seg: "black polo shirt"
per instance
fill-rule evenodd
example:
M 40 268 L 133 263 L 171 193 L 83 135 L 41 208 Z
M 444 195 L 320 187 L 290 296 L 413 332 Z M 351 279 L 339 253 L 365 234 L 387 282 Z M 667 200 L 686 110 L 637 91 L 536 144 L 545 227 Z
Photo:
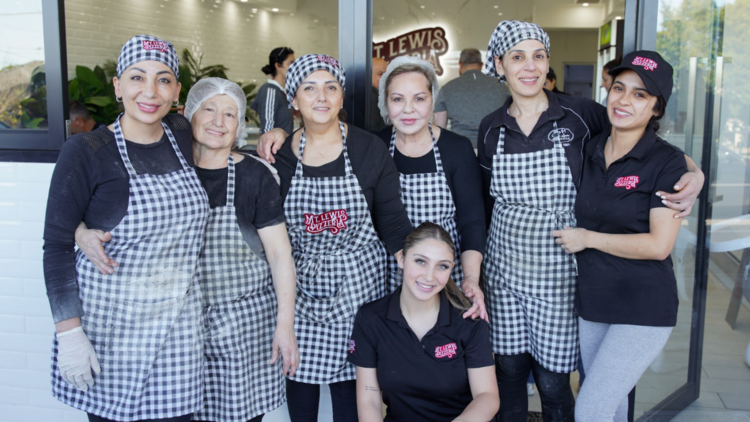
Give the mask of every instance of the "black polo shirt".
M 562 139 L 573 181 L 578 186 L 580 179 L 584 145 L 593 137 L 604 131 L 609 126 L 606 108 L 589 99 L 557 94 L 545 90 L 549 104 L 548 109 L 542 113 L 529 136 L 524 135 L 517 123 L 516 119 L 508 114 L 508 109 L 512 103 L 511 96 L 501 108 L 486 116 L 480 124 L 477 142 L 479 164 L 482 170 L 485 213 L 488 227 L 491 219 L 495 200 L 490 194 L 490 186 L 492 175 L 492 162 L 497 150 L 498 140 L 501 126 L 505 126 L 504 154 L 529 153 L 553 148 L 554 124 L 557 123 L 557 130 Z
M 473 399 L 469 385 L 467 369 L 485 367 L 494 365 L 489 336 L 489 325 L 483 320 L 462 319 L 461 311 L 451 305 L 444 291 L 440 293 L 440 309 L 436 325 L 419 340 L 409 326 L 400 309 L 401 286 L 394 293 L 362 306 L 356 316 L 349 350 L 348 361 L 356 366 L 377 369 L 378 380 L 387 409 L 385 421 L 400 422 L 423 421 L 451 421 L 463 412 Z
M 608 132 L 595 138 L 586 146 L 582 180 L 576 201 L 575 212 L 578 227 L 602 233 L 621 234 L 649 233 L 649 213 L 652 208 L 666 207 L 654 193 L 658 191 L 673 192 L 673 186 L 687 170 L 683 152 L 656 136 L 653 130 L 648 129 L 645 135 L 628 154 L 612 163 L 606 168 L 604 149 L 608 136 Z M 576 294 L 576 309 L 579 316 L 588 321 L 606 323 L 651 326 L 674 326 L 676 322 L 678 301 L 671 257 L 661 261 L 625 259 L 594 249 L 585 249 L 577 254 L 579 269 L 578 286 Z

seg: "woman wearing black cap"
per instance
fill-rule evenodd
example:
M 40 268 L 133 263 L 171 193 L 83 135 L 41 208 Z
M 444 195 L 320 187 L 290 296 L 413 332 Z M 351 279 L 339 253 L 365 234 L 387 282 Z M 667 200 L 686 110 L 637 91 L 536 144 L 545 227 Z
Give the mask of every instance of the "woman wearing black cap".
M 260 120 L 260 139 L 266 142 L 276 140 L 282 141 L 293 132 L 293 121 L 294 113 L 289 107 L 285 93 L 286 75 L 289 67 L 295 59 L 294 52 L 290 47 L 279 47 L 272 50 L 269 56 L 269 63 L 262 68 L 263 73 L 271 77 L 266 83 L 260 87 L 256 96 L 250 104 L 250 108 L 256 112 Z
M 171 43 L 143 35 L 131 38 L 122 48 L 114 81 L 116 97 L 125 110 L 112 125 L 72 137 L 63 145 L 52 177 L 45 224 L 44 266 L 46 287 L 57 329 L 53 353 L 53 395 L 60 401 L 87 412 L 90 421 L 189 421 L 202 402 L 203 366 L 200 290 L 196 273 L 208 212 L 208 198 L 193 168 L 191 126 L 182 115 L 167 114 L 180 93 L 178 58 Z M 74 232 L 82 220 L 91 228 L 110 232 L 105 252 L 120 264 L 110 275 L 103 275 L 82 253 L 74 254 Z
M 491 323 L 491 331 L 501 403 L 499 421 L 525 421 L 528 404 L 526 382 L 529 371 L 533 372 L 540 395 L 544 417 L 548 421 L 573 421 L 574 404 L 568 375 L 576 370 L 578 359 L 578 332 L 574 309 L 576 263 L 574 255 L 567 255 L 554 241 L 551 231 L 575 226 L 574 205 L 582 171 L 583 147 L 594 137 L 608 128 L 605 109 L 591 100 L 554 94 L 542 89 L 549 67 L 549 37 L 537 24 L 504 20 L 495 29 L 488 48 L 486 70 L 490 75 L 503 77 L 508 85 L 511 97 L 504 106 L 484 118 L 478 134 L 478 158 L 483 171 L 486 213 L 491 219 L 483 268 L 486 291 L 485 299 Z M 702 173 L 695 180 L 689 176 L 679 181 L 680 186 L 688 186 L 688 205 L 692 205 L 702 185 Z M 679 204 L 680 211 L 687 205 Z
M 289 413 L 293 422 L 317 420 L 320 384 L 330 384 L 334 417 L 338 421 L 357 421 L 355 369 L 346 359 L 355 314 L 361 305 L 384 295 L 386 275 L 386 252 L 394 254 L 403 248 L 404 240 L 412 228 L 399 194 L 399 175 L 385 145 L 373 135 L 338 120 L 338 114 L 343 105 L 345 71 L 333 57 L 322 55 L 306 55 L 297 59 L 289 68 L 286 85 L 288 101 L 303 117 L 306 126 L 289 137 L 279 150 L 275 162 L 281 181 L 281 193 L 298 276 L 295 322 L 295 332 L 300 352 L 300 364 L 294 376 L 288 377 L 287 392 Z
M 664 346 L 676 322 L 678 302 L 675 279 L 670 254 L 680 227 L 680 221 L 673 218 L 673 212 L 663 204 L 659 191 L 669 191 L 687 169 L 684 154 L 656 135 L 672 89 L 672 68 L 658 53 L 651 51 L 635 51 L 625 56 L 620 66 L 608 71 L 615 78 L 609 91 L 607 111 L 612 130 L 601 134 L 586 144 L 583 174 L 575 206 L 578 227 L 553 232 L 557 242 L 567 254 L 577 253 L 579 268 L 576 308 L 579 324 L 581 354 L 587 376 L 576 402 L 576 421 L 626 421 L 628 410 L 627 395 Z

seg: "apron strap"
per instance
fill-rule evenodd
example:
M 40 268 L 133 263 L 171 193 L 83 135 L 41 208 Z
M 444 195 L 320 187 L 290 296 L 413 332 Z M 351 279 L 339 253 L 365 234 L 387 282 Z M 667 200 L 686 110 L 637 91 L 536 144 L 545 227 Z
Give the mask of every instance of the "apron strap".
M 344 125 L 340 120 L 339 122 L 339 127 L 341 132 L 343 147 L 342 154 L 344 155 L 345 165 L 345 175 L 350 176 L 354 175 L 350 161 L 348 156 L 346 142 L 346 133 Z M 294 177 L 299 177 L 300 179 L 303 175 L 302 159 L 306 142 L 305 130 L 306 129 L 302 128 L 300 139 L 299 150 L 299 155 Z
M 235 164 L 232 152 L 229 153 L 228 162 L 227 190 L 226 207 L 234 207 L 235 187 Z
M 436 166 L 436 173 L 442 173 L 443 169 L 441 157 L 437 146 L 437 142 L 435 138 L 433 133 L 432 126 L 428 123 L 428 127 L 432 140 L 434 155 Z M 395 153 L 396 131 L 394 127 L 389 148 L 389 154 L 393 157 Z
M 121 113 L 115 121 L 113 126 L 115 138 L 119 153 L 128 173 L 131 178 L 134 178 L 137 174 L 129 158 L 127 150 L 126 142 L 123 135 L 120 120 L 124 113 Z M 181 152 L 179 147 L 171 130 L 162 120 L 160 123 L 172 146 L 184 170 L 191 168 Z

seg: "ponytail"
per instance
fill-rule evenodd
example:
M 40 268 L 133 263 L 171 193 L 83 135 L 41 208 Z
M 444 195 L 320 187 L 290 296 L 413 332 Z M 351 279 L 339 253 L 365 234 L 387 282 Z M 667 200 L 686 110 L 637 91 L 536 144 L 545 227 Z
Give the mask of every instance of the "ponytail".
M 294 54 L 294 52 L 291 48 L 287 47 L 280 47 L 273 49 L 269 55 L 269 63 L 263 66 L 261 70 L 265 74 L 270 76 L 275 77 L 277 72 L 276 68 L 276 64 L 283 64 L 285 60 L 290 56 L 288 55 Z

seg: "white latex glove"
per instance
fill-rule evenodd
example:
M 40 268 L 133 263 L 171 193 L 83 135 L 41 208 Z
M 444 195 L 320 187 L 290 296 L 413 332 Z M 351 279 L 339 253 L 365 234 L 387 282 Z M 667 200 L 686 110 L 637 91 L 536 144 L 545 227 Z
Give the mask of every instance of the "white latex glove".
M 62 378 L 68 383 L 86 392 L 89 387 L 94 385 L 94 381 L 92 370 L 96 375 L 101 372 L 100 366 L 93 347 L 80 326 L 70 330 L 57 334 L 58 344 L 58 365 Z

